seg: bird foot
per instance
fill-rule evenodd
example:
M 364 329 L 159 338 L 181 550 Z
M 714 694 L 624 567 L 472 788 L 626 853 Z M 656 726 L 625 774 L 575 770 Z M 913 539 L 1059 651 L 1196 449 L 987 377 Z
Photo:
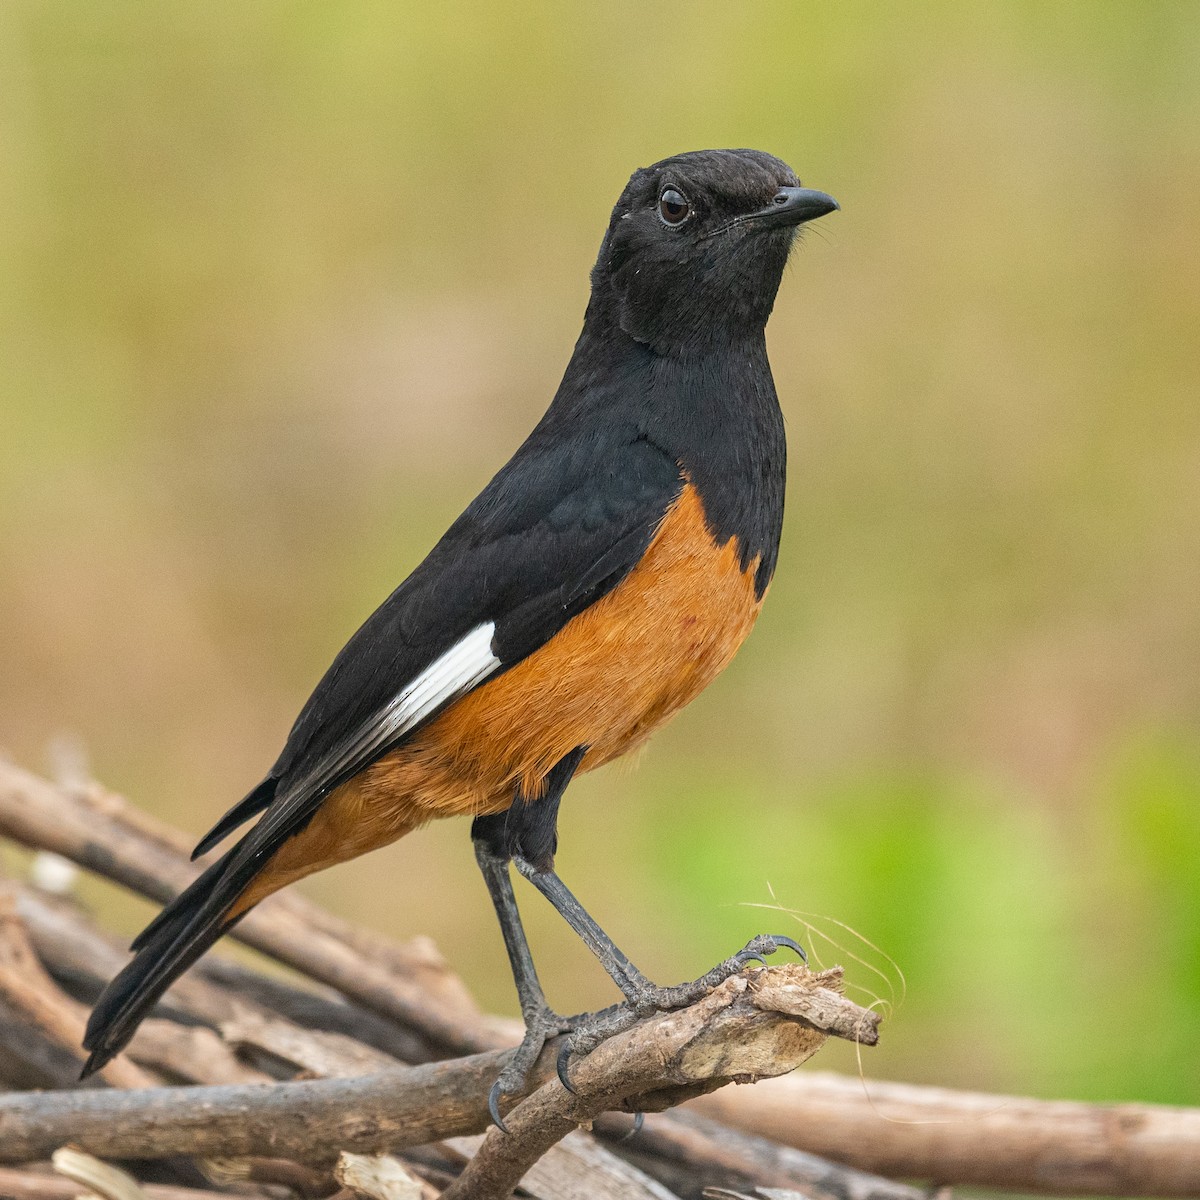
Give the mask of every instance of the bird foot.
M 572 1030 L 586 1016 L 564 1017 L 552 1011 L 548 1006 L 543 1005 L 525 1015 L 526 1031 L 523 1040 L 489 1091 L 488 1110 L 494 1124 L 504 1133 L 508 1132 L 500 1113 L 500 1102 L 502 1097 L 524 1091 L 528 1083 L 528 1078 L 546 1042 Z
M 727 979 L 739 973 L 754 960 L 766 966 L 766 956 L 782 948 L 792 949 L 805 963 L 808 955 L 794 939 L 779 935 L 759 935 L 751 940 L 739 951 L 696 980 L 672 986 L 657 986 L 640 976 L 623 987 L 627 998 L 625 1002 L 586 1016 L 572 1019 L 569 1036 L 560 1048 L 556 1065 L 559 1080 L 569 1092 L 576 1092 L 568 1077 L 571 1057 L 585 1056 L 605 1040 L 631 1027 L 647 1016 L 688 1007 L 702 998 Z
M 778 935 L 758 935 L 732 956 L 717 965 L 696 980 L 672 986 L 654 986 L 644 979 L 635 981 L 626 993 L 628 1002 L 639 1017 L 686 1007 L 698 1001 L 727 979 L 741 972 L 750 963 L 756 961 L 765 966 L 767 956 L 782 948 L 791 949 L 806 963 L 807 955 L 803 948 L 791 938 Z

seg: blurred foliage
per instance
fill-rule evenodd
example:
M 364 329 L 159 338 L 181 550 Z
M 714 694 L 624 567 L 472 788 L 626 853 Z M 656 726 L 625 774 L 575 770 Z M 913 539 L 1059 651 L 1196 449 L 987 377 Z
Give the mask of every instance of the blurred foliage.
M 759 928 L 799 929 L 796 909 L 844 948 L 815 939 L 823 959 L 848 961 L 855 985 L 897 1003 L 871 1074 L 1085 1097 L 1197 1101 L 1200 1004 L 1200 354 L 1200 7 L 1166 2 L 689 5 L 148 3 L 9 2 L 0 16 L 0 742 L 35 766 L 55 733 L 82 738 L 99 777 L 197 834 L 260 776 L 329 657 L 511 451 L 548 401 L 579 325 L 589 268 L 610 206 L 632 168 L 687 147 L 748 144 L 777 152 L 845 208 L 810 232 L 785 283 L 768 336 L 791 434 L 792 466 L 783 562 L 760 628 L 728 674 L 654 743 L 636 772 L 616 767 L 577 784 L 563 814 L 562 872 L 639 963 L 664 981 L 694 975 Z M 459 822 L 453 821 L 303 886 L 344 913 L 403 935 L 430 931 L 488 1004 L 515 1010 L 503 952 Z M 606 981 L 532 894 L 525 907 L 550 995 L 568 1011 L 609 1001 Z M 131 930 L 145 909 L 93 888 Z M 822 1062 L 855 1070 L 850 1051 L 828 1051 Z

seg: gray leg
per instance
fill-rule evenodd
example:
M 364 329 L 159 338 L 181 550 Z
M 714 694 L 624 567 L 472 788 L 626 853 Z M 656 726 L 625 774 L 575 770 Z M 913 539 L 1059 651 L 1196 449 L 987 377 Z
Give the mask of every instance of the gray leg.
M 501 1096 L 521 1090 L 546 1041 L 568 1031 L 573 1033 L 559 1059 L 559 1076 L 568 1088 L 567 1061 L 570 1051 L 586 1051 L 650 1013 L 688 1006 L 752 962 L 786 945 L 804 958 L 803 949 L 789 937 L 761 935 L 698 979 L 671 987 L 657 987 L 640 972 L 587 912 L 553 870 L 558 806 L 561 796 L 588 748 L 580 745 L 547 774 L 545 793 L 533 801 L 518 794 L 507 812 L 476 817 L 472 827 L 475 854 L 500 922 L 526 1026 L 526 1036 L 489 1094 L 489 1109 L 496 1124 L 503 1130 L 498 1104 Z M 594 954 L 626 998 L 625 1002 L 585 1017 L 563 1018 L 549 1008 L 535 969 L 519 915 L 509 873 L 510 860 L 550 902 Z
M 519 870 L 551 903 L 588 947 L 624 994 L 629 1005 L 637 1015 L 685 1007 L 697 1001 L 726 979 L 740 972 L 751 961 L 765 962 L 764 956 L 787 946 L 805 959 L 804 950 L 791 938 L 774 935 L 758 935 L 739 951 L 694 981 L 668 987 L 656 986 L 631 963 L 552 870 L 540 870 L 518 857 L 514 862 Z
M 520 917 L 509 874 L 509 860 L 496 856 L 482 840 L 474 840 L 475 855 L 498 917 L 518 994 L 522 1012 L 526 1018 L 546 1008 L 544 993 L 539 981 Z
M 521 1090 L 546 1041 L 570 1030 L 574 1023 L 550 1010 L 539 981 L 521 921 L 510 879 L 508 860 L 494 854 L 484 840 L 476 839 L 474 843 L 476 858 L 496 911 L 513 973 L 526 1030 L 523 1040 L 489 1092 L 488 1105 L 493 1121 L 501 1130 L 505 1129 L 499 1110 L 501 1096 Z
M 519 857 L 514 860 L 519 870 L 549 901 L 585 943 L 626 997 L 626 1002 L 572 1021 L 570 1038 L 563 1043 L 556 1062 L 557 1075 L 567 1091 L 574 1091 L 568 1074 L 571 1054 L 586 1054 L 605 1039 L 623 1031 L 652 1013 L 685 1007 L 697 1001 L 725 980 L 742 971 L 752 960 L 765 964 L 765 956 L 787 946 L 806 961 L 804 949 L 790 937 L 760 934 L 739 951 L 696 980 L 673 986 L 655 986 L 639 971 L 592 918 L 553 870 L 541 869 Z
M 514 860 L 519 872 L 541 892 L 592 952 L 629 1001 L 633 1001 L 640 990 L 651 986 L 649 981 L 631 962 L 583 907 L 553 870 L 540 870 L 519 856 Z
M 475 854 L 500 923 L 526 1027 L 525 1037 L 489 1093 L 489 1111 L 498 1128 L 505 1129 L 498 1109 L 501 1096 L 521 1090 L 546 1041 L 572 1029 L 579 1018 L 567 1019 L 553 1012 L 547 1004 L 523 930 L 509 874 L 509 863 L 517 853 L 546 870 L 552 868 L 557 841 L 556 823 L 561 796 L 588 749 L 582 745 L 569 753 L 548 773 L 543 794 L 534 800 L 517 793 L 508 811 L 476 817 L 471 828 Z

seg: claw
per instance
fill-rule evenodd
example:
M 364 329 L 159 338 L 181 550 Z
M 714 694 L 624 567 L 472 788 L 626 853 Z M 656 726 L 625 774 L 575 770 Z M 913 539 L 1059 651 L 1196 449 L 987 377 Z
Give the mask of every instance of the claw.
M 569 1074 L 569 1062 L 572 1050 L 569 1038 L 564 1040 L 556 1058 L 556 1071 L 558 1079 L 566 1091 L 573 1095 L 578 1095 L 577 1090 L 570 1081 Z
M 745 953 L 738 956 L 741 961 L 746 964 L 752 961 L 759 961 L 764 967 L 767 966 L 767 960 L 761 953 Z
M 634 1119 L 631 1129 L 619 1139 L 620 1144 L 632 1139 L 643 1129 L 645 1122 L 645 1114 L 640 1111 L 634 1114 Z
M 487 1104 L 489 1113 L 493 1123 L 506 1136 L 509 1132 L 501 1116 L 499 1108 L 499 1100 L 504 1093 L 501 1080 L 497 1079 L 489 1091 Z
M 785 947 L 790 949 L 797 954 L 803 963 L 807 964 L 808 960 L 808 955 L 802 946 L 794 940 L 788 937 L 776 935 L 772 935 L 773 939 L 776 943 L 776 949 Z

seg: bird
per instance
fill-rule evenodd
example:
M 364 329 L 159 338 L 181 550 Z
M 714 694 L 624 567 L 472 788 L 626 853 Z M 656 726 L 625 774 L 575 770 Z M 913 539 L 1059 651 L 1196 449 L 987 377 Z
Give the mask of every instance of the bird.
M 804 953 L 791 938 L 764 934 L 691 984 L 657 988 L 614 944 L 554 871 L 560 800 L 572 779 L 640 746 L 722 672 L 755 623 L 776 567 L 783 519 L 787 439 L 766 350 L 765 330 L 798 229 L 840 207 L 828 194 L 803 186 L 786 162 L 759 150 L 733 149 L 684 152 L 634 171 L 613 209 L 593 270 L 582 330 L 550 406 L 527 438 L 412 572 L 349 639 L 305 703 L 271 771 L 201 839 L 192 858 L 208 853 L 252 820 L 249 829 L 158 914 L 132 944 L 133 957 L 100 994 L 86 1027 L 84 1075 L 97 1071 L 123 1048 L 166 989 L 258 902 L 290 883 L 396 840 L 438 818 L 470 816 L 473 849 L 498 916 L 525 1022 L 525 1037 L 493 1086 L 488 1106 L 502 1129 L 498 1100 L 520 1089 L 547 1040 L 568 1033 L 558 1067 L 566 1084 L 565 1055 L 642 1014 L 690 1003 L 725 978 L 783 946 Z M 625 997 L 622 1005 L 578 1018 L 561 1018 L 547 1004 L 520 920 L 510 875 L 513 866 L 546 897 L 604 966 Z

